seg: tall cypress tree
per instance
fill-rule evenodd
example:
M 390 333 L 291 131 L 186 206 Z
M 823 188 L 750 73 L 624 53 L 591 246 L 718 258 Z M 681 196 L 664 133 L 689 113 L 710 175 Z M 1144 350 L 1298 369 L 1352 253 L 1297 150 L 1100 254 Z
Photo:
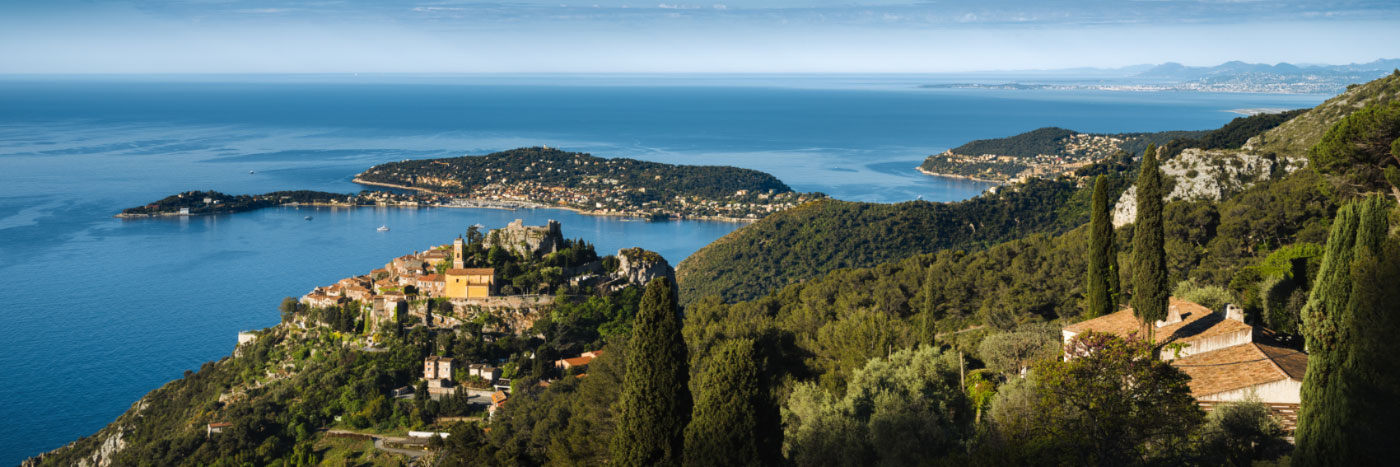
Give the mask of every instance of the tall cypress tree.
M 684 435 L 691 413 L 692 401 L 688 386 L 689 374 L 687 348 L 682 337 L 681 324 L 673 281 L 663 277 L 651 281 L 647 286 L 634 321 L 627 359 L 627 371 L 619 399 L 618 425 L 611 446 L 611 464 L 623 466 L 676 466 L 681 464 Z
M 1309 357 L 1301 394 L 1302 402 L 1297 430 L 1297 447 L 1293 460 L 1300 465 L 1341 465 L 1378 463 L 1385 456 L 1394 437 L 1394 401 L 1400 391 L 1394 384 L 1395 335 L 1395 303 L 1384 299 L 1386 294 L 1394 294 L 1394 277 L 1385 277 L 1395 266 L 1378 261 L 1391 258 L 1394 247 L 1388 244 L 1387 205 L 1382 197 L 1375 196 L 1349 204 L 1338 211 L 1328 238 L 1324 258 L 1307 304 L 1302 311 L 1303 330 Z
M 919 331 L 919 339 L 920 343 L 936 347 L 936 325 L 937 291 L 935 283 L 937 279 L 935 265 L 930 265 L 927 271 L 923 286 L 924 301 Z
M 1143 326 L 1149 339 L 1154 337 L 1155 322 L 1166 318 L 1168 303 L 1168 290 L 1164 243 L 1163 200 L 1163 184 L 1158 165 L 1155 145 L 1150 145 L 1144 153 L 1136 186 L 1137 209 L 1133 236 L 1133 283 L 1132 303 L 1135 316 Z
M 1117 254 L 1111 215 L 1111 209 L 1108 199 L 1108 184 L 1106 175 L 1100 175 L 1096 178 L 1092 202 L 1090 233 L 1090 244 L 1088 250 L 1086 286 L 1087 306 L 1086 315 L 1091 318 L 1111 313 L 1116 310 L 1119 283 L 1118 278 Z
M 691 421 L 686 430 L 684 454 L 686 466 L 751 466 L 766 465 L 759 442 L 768 438 L 761 430 L 760 417 L 766 416 L 775 419 L 779 417 L 777 406 L 769 400 L 762 387 L 753 340 L 735 339 L 720 344 L 707 361 L 705 370 L 698 376 L 696 402 Z M 768 462 L 781 461 L 776 456 Z

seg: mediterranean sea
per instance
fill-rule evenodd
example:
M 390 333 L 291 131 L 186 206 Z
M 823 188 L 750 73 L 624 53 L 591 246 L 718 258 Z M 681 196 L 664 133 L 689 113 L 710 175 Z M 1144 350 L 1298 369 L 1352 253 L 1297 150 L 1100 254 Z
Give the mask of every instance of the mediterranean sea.
M 0 280 L 7 282 L 0 333 L 0 464 L 10 465 L 98 430 L 151 390 L 232 351 L 237 331 L 276 325 L 279 300 L 381 266 L 391 258 L 449 240 L 477 222 L 495 229 L 518 217 L 533 225 L 559 219 L 567 236 L 592 241 L 603 254 L 636 245 L 660 252 L 673 264 L 741 225 L 716 222 L 645 222 L 586 216 L 559 210 L 277 208 L 225 216 L 129 220 L 111 218 L 122 209 L 193 189 L 239 194 L 294 189 L 355 192 L 351 176 L 376 163 L 413 158 L 446 157 L 537 145 L 671 163 L 732 165 L 771 172 L 799 191 L 820 191 L 840 199 L 882 202 L 967 199 L 985 190 L 987 184 L 921 175 L 913 169 L 924 157 L 974 139 L 1006 136 L 1048 125 L 1093 132 L 1211 129 L 1237 116 L 1231 109 L 1311 107 L 1328 96 L 1041 90 L 918 89 L 943 78 L 911 75 L 696 75 L 80 76 L 0 76 Z

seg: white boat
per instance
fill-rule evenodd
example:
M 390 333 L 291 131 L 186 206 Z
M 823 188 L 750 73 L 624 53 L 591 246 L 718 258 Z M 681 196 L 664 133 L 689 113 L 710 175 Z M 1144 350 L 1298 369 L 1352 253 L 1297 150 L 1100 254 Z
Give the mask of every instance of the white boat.
M 250 169 L 249 174 L 255 174 L 255 171 L 251 170 Z
M 305 216 L 305 218 L 304 219 L 308 221 L 312 220 L 314 218 L 311 216 Z
M 386 225 L 381 225 L 377 230 L 377 231 L 382 232 L 386 232 L 390 230 Z

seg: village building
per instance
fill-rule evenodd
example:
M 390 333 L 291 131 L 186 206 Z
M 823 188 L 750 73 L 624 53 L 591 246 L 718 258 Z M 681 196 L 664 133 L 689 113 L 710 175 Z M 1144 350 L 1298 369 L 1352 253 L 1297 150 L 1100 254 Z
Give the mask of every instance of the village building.
M 495 294 L 496 287 L 495 270 L 491 268 L 469 268 L 459 269 L 455 268 L 446 270 L 445 279 L 445 289 L 444 294 L 447 298 L 464 299 L 485 299 Z
M 452 379 L 454 367 L 452 358 L 436 356 L 430 356 L 425 359 L 424 366 L 424 378 L 427 383 L 429 396 L 451 395 L 456 393 L 456 388 Z
M 491 403 L 488 409 L 488 418 L 493 416 L 500 408 L 502 408 L 509 398 L 506 392 L 499 390 L 492 393 L 491 398 Z
M 555 367 L 563 370 L 567 370 L 576 367 L 585 367 L 591 363 L 591 361 L 602 354 L 603 350 L 583 352 L 579 357 L 561 359 L 554 362 Z
M 422 260 L 430 266 L 435 266 L 449 260 L 452 254 L 447 250 L 434 248 L 427 251 L 420 255 L 420 259 Z
M 470 365 L 468 366 L 468 376 L 480 378 L 490 384 L 494 384 L 501 374 L 501 370 L 497 367 L 486 364 L 479 363 Z
M 435 274 L 425 274 L 427 275 L 418 276 L 416 286 L 420 293 L 430 296 L 442 296 L 445 290 L 446 283 L 443 275 Z
M 333 306 L 339 303 L 340 299 L 339 297 L 334 297 L 319 293 L 310 293 L 302 297 L 300 301 L 303 304 L 311 307 L 324 308 Z
M 357 285 L 345 288 L 345 297 L 354 301 L 367 302 L 372 299 L 373 292 L 366 288 Z
M 221 433 L 225 430 L 233 426 L 232 422 L 215 422 L 207 424 L 206 433 L 206 437 L 211 437 L 215 434 Z
M 1231 304 L 1225 312 L 1216 312 L 1193 302 L 1170 298 L 1167 319 L 1154 323 L 1154 340 L 1164 346 L 1160 357 L 1191 377 L 1189 384 L 1192 394 L 1207 410 L 1218 404 L 1257 399 L 1276 413 L 1290 433 L 1295 426 L 1303 378 L 1307 365 L 1307 356 L 1303 351 L 1287 347 L 1274 339 L 1271 332 L 1243 323 L 1243 311 Z M 1144 331 L 1129 308 L 1114 313 L 1064 327 L 1062 331 L 1063 342 L 1067 344 L 1079 333 L 1094 331 L 1124 336 Z
M 424 376 L 424 380 L 445 379 L 451 379 L 454 367 L 452 358 L 436 356 L 430 356 L 425 359 Z

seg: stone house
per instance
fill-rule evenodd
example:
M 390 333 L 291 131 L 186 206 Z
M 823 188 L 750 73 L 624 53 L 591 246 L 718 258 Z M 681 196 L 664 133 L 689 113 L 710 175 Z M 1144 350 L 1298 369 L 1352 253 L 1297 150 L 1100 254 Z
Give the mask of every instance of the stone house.
M 1253 397 L 1266 404 L 1278 415 L 1289 430 L 1295 425 L 1304 373 L 1307 367 L 1307 355 L 1302 350 L 1291 348 L 1275 339 L 1270 331 L 1243 323 L 1243 311 L 1231 304 L 1225 312 L 1216 312 L 1193 302 L 1170 298 L 1167 319 L 1155 323 L 1155 339 L 1158 344 L 1183 344 L 1179 351 L 1168 345 L 1162 350 L 1160 357 L 1191 377 L 1189 384 L 1193 396 L 1207 409 L 1222 403 L 1243 401 Z M 1142 330 L 1131 309 L 1125 310 L 1067 326 L 1062 329 L 1062 337 L 1065 344 L 1078 334 L 1088 331 L 1102 332 L 1125 336 Z

